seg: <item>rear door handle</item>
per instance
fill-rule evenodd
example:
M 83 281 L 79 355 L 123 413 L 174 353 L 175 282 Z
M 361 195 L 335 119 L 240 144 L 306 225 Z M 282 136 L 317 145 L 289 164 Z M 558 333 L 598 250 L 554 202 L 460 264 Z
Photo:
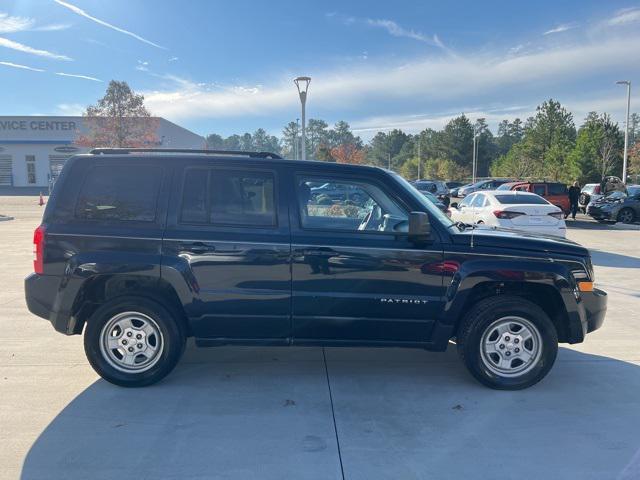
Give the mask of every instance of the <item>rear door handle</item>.
M 185 252 L 196 254 L 202 254 L 215 251 L 216 247 L 212 245 L 208 245 L 202 242 L 195 242 L 191 243 L 184 243 L 180 244 L 180 251 Z

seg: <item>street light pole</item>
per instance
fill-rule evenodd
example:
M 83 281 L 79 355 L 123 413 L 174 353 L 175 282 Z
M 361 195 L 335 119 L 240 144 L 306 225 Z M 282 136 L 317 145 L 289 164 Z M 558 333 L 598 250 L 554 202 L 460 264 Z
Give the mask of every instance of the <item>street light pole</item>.
M 301 103 L 302 110 L 301 119 L 302 123 L 301 142 L 301 156 L 302 160 L 306 160 L 306 110 L 305 112 L 306 104 L 307 94 L 309 86 L 311 79 L 310 77 L 298 77 L 293 79 L 298 91 Z
M 298 134 L 300 127 L 300 119 L 296 117 L 296 128 L 294 136 L 294 159 L 297 160 L 299 159 L 299 143 Z
M 476 183 L 477 158 L 477 130 L 475 125 L 474 124 L 473 131 L 473 145 L 472 168 L 472 183 Z
M 630 101 L 630 97 L 631 81 L 618 81 L 617 84 L 627 85 L 627 93 L 626 116 L 625 128 L 624 145 L 623 162 L 622 179 L 623 183 L 626 183 L 627 175 L 628 146 L 629 121 Z
M 417 179 L 420 180 L 421 178 L 421 149 L 420 138 L 419 136 L 418 145 L 418 158 Z

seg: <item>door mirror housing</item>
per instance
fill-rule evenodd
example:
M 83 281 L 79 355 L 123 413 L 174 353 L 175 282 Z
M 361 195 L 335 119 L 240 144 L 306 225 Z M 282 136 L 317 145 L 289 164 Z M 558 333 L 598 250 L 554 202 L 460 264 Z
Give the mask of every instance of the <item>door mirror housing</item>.
M 423 242 L 429 240 L 431 233 L 431 227 L 428 214 L 424 212 L 415 211 L 409 213 L 409 228 L 408 230 L 409 240 L 416 242 Z
M 452 208 L 456 208 L 457 209 L 459 208 L 459 204 L 456 202 L 454 202 L 450 204 L 451 209 Z

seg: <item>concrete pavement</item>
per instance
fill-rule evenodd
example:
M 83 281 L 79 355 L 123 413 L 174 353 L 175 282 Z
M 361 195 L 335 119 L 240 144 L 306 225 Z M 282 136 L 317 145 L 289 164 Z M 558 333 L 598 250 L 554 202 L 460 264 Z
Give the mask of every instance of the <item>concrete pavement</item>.
M 610 293 L 606 325 L 580 345 L 562 347 L 554 369 L 542 383 L 522 392 L 496 392 L 478 385 L 466 372 L 452 349 L 443 354 L 397 349 L 349 349 L 225 347 L 199 350 L 190 345 L 182 362 L 166 380 L 153 387 L 132 390 L 115 387 L 99 379 L 85 360 L 81 338 L 57 335 L 47 322 L 29 314 L 23 301 L 22 280 L 31 269 L 31 237 L 42 210 L 35 197 L 0 197 L 0 212 L 16 218 L 0 224 L 0 370 L 0 479 L 214 478 L 371 479 L 483 478 L 640 479 L 640 286 L 640 231 L 600 229 L 590 223 L 569 222 L 569 236 L 592 249 L 598 284 Z

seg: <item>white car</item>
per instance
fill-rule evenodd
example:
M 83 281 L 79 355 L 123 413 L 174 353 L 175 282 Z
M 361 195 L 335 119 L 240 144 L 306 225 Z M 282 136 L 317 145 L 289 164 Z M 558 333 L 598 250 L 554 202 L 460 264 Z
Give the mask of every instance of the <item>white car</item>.
M 533 193 L 516 191 L 490 191 L 473 193 L 464 198 L 451 212 L 452 220 L 470 224 L 483 224 L 489 226 L 520 230 L 532 233 L 544 234 L 562 237 L 566 237 L 566 226 L 562 210 L 541 197 Z

